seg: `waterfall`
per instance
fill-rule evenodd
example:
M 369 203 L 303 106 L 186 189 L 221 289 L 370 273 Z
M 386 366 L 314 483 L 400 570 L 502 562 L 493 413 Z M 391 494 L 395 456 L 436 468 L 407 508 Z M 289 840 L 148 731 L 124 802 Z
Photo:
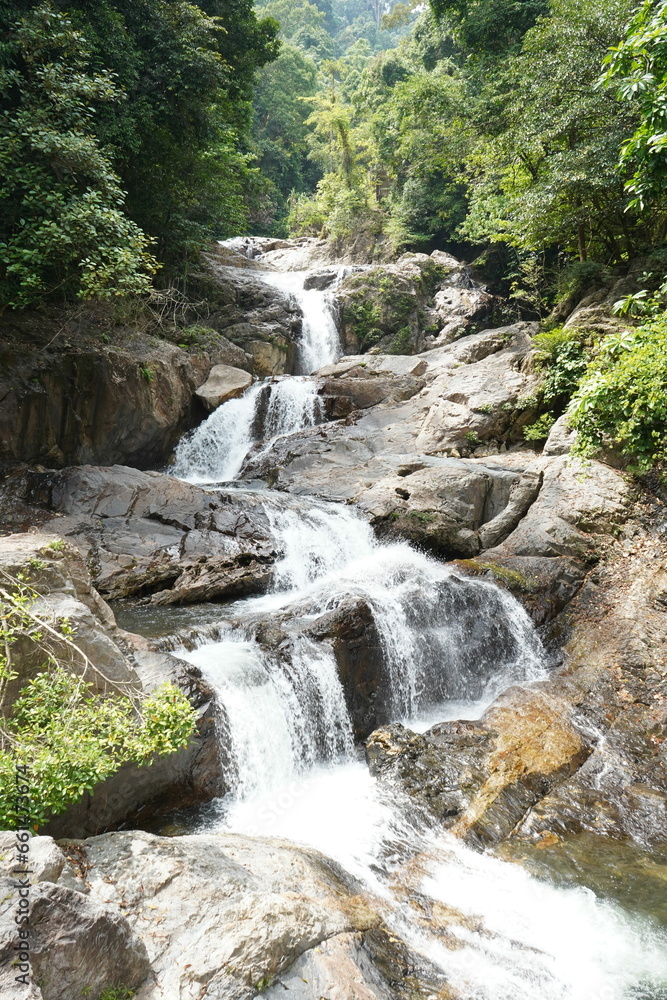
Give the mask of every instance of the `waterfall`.
M 260 275 L 265 282 L 293 296 L 302 312 L 302 334 L 299 346 L 299 371 L 307 375 L 328 364 L 335 362 L 341 356 L 341 347 L 331 294 L 315 289 L 305 289 L 304 285 L 308 272 L 264 272 Z M 338 281 L 346 273 L 346 269 L 339 269 Z
M 210 483 L 234 480 L 239 474 L 248 455 L 260 441 L 268 450 L 276 439 L 318 423 L 322 416 L 321 403 L 315 383 L 308 379 L 293 377 L 277 377 L 267 382 L 254 384 L 240 397 L 222 404 L 188 436 L 181 440 L 176 448 L 172 474 L 193 483 Z
M 667 985 L 667 934 L 649 919 L 633 916 L 584 888 L 561 888 L 532 876 L 519 866 L 471 849 L 444 831 L 397 787 L 374 780 L 355 752 L 352 727 L 333 649 L 310 638 L 307 625 L 327 613 L 363 607 L 383 671 L 375 709 L 419 732 L 447 719 L 478 719 L 494 699 L 512 684 L 529 683 L 546 676 L 546 654 L 526 612 L 511 595 L 485 580 L 467 577 L 402 543 L 379 543 L 367 522 L 351 507 L 263 492 L 260 496 L 279 553 L 269 594 L 235 602 L 216 631 L 218 639 L 177 655 L 198 667 L 216 693 L 218 738 L 227 794 L 198 815 L 196 830 L 281 838 L 316 849 L 342 866 L 373 897 L 388 931 L 422 958 L 441 996 L 481 1000 L 665 1000 Z M 194 481 L 213 482 L 239 477 L 248 453 L 322 419 L 315 387 L 309 378 L 283 378 L 252 386 L 243 397 L 223 405 L 177 449 L 175 474 Z M 305 292 L 301 273 L 266 278 L 297 297 L 305 316 L 299 366 L 307 372 L 336 358 L 339 350 L 335 325 L 321 293 Z M 266 1000 L 283 1000 L 286 988 L 279 981 L 265 991 Z
M 343 866 L 375 899 L 389 932 L 408 944 L 440 978 L 442 989 L 464 1000 L 624 1000 L 662 1000 L 667 979 L 667 935 L 658 926 L 599 899 L 588 889 L 562 888 L 540 881 L 515 864 L 477 853 L 443 831 L 397 789 L 377 783 L 354 754 L 350 720 L 332 652 L 296 631 L 276 648 L 264 649 L 252 634 L 262 616 L 269 625 L 276 613 L 312 618 L 352 597 L 366 600 L 382 639 L 395 716 L 429 714 L 434 722 L 448 717 L 479 717 L 491 698 L 512 683 L 528 681 L 543 674 L 544 652 L 524 611 L 510 595 L 481 580 L 463 577 L 405 545 L 381 544 L 353 509 L 315 501 L 305 502 L 265 493 L 265 509 L 283 556 L 276 565 L 273 594 L 238 602 L 223 640 L 179 655 L 200 667 L 217 694 L 220 707 L 219 734 L 230 794 L 217 802 L 199 822 L 200 832 L 226 831 L 287 839 L 316 849 Z M 279 983 L 266 990 L 267 1000 L 281 1000 L 285 990 Z
M 478 718 L 495 696 L 511 684 L 544 677 L 544 652 L 528 616 L 513 597 L 490 583 L 462 576 L 404 544 L 382 544 L 376 540 L 368 523 L 351 507 L 266 494 L 263 503 L 281 557 L 276 564 L 271 594 L 243 600 L 233 606 L 235 625 L 225 629 L 223 640 L 180 655 L 201 668 L 216 691 L 224 720 L 221 730 L 227 780 L 242 800 L 248 789 L 271 788 L 317 762 L 331 763 L 351 753 L 350 724 L 333 654 L 295 630 L 279 650 L 264 650 L 256 640 L 258 623 L 295 618 L 312 620 L 355 601 L 369 610 L 383 651 L 384 673 L 379 697 L 392 719 L 414 719 L 425 729 L 425 720 L 443 721 L 447 718 Z M 252 744 L 265 745 L 264 725 L 268 725 L 276 749 L 269 760 Z

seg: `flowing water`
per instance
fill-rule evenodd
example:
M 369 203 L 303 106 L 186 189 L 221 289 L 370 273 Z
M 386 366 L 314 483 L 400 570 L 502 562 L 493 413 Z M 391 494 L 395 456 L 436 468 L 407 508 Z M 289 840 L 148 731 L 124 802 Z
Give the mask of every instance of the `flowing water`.
M 176 450 L 172 473 L 192 483 L 206 483 L 230 481 L 238 476 L 249 453 L 262 441 L 263 447 L 254 457 L 259 458 L 264 450 L 268 451 L 276 439 L 315 425 L 321 421 L 323 413 L 316 383 L 306 377 L 279 376 L 251 386 L 242 397 L 228 401 L 218 408 L 193 433 L 182 440 Z M 303 290 L 305 272 L 267 273 L 261 274 L 266 282 L 294 295 L 302 311 L 302 334 L 299 346 L 299 368 L 307 374 L 337 359 L 340 354 L 340 344 L 331 296 L 318 290 Z
M 305 289 L 304 285 L 308 272 L 268 272 L 262 276 L 267 283 L 291 295 L 297 302 L 302 313 L 302 334 L 299 346 L 299 366 L 300 372 L 307 375 L 326 365 L 336 361 L 340 357 L 341 348 L 337 325 L 334 313 L 335 306 L 331 293 L 313 289 Z M 348 269 L 340 268 L 334 286 L 346 274 Z
M 465 1000 L 667 1000 L 667 934 L 648 916 L 632 913 L 582 887 L 560 886 L 534 876 L 519 865 L 473 851 L 443 831 L 397 792 L 377 783 L 356 755 L 352 725 L 332 649 L 314 640 L 303 627 L 328 612 L 363 607 L 370 616 L 382 651 L 383 675 L 379 701 L 389 719 L 407 721 L 414 730 L 448 718 L 479 718 L 491 701 L 511 684 L 532 682 L 546 675 L 546 657 L 532 624 L 516 600 L 490 583 L 465 577 L 402 544 L 379 544 L 367 523 L 350 508 L 266 494 L 262 499 L 280 553 L 270 594 L 230 604 L 213 640 L 178 654 L 199 667 L 217 693 L 219 746 L 229 793 L 202 811 L 197 829 L 281 837 L 316 848 L 339 863 L 377 899 L 387 925 Z M 241 468 L 246 447 L 257 446 L 256 404 L 261 388 L 255 387 L 243 398 L 220 408 L 217 425 L 210 417 L 196 451 L 193 437 L 179 451 L 178 474 L 211 481 L 235 477 Z M 263 642 L 263 626 L 283 628 L 279 642 Z M 287 424 L 267 421 L 266 436 Z M 248 431 L 230 433 L 242 416 Z M 218 445 L 215 437 L 222 428 L 229 436 Z

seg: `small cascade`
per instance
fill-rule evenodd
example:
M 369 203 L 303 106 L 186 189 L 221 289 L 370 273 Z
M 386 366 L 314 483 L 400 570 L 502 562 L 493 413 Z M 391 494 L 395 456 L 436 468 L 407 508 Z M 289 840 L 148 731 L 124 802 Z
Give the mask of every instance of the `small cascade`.
M 369 608 L 385 651 L 386 697 L 394 719 L 429 720 L 434 711 L 433 723 L 451 718 L 478 717 L 487 705 L 510 685 L 544 677 L 544 652 L 527 613 L 511 595 L 489 582 L 465 576 L 402 543 L 382 545 L 354 508 L 311 501 L 296 508 L 266 497 L 265 508 L 282 557 L 274 569 L 274 594 L 242 603 L 251 617 L 259 611 L 289 610 L 315 617 L 336 609 L 344 601 L 356 600 Z
M 255 642 L 236 639 L 209 644 L 191 652 L 180 652 L 181 658 L 197 666 L 216 692 L 220 708 L 219 733 L 225 781 L 237 800 L 244 801 L 271 793 L 275 788 L 290 783 L 309 766 L 319 761 L 332 761 L 352 753 L 352 731 L 333 654 L 305 640 L 293 650 L 289 662 L 265 652 Z
M 268 382 L 254 384 L 240 397 L 224 403 L 177 446 L 171 473 L 177 477 L 193 483 L 214 483 L 234 480 L 239 474 L 248 455 L 261 442 L 267 450 L 276 439 L 317 424 L 322 418 L 321 402 L 315 383 L 308 379 L 293 377 L 278 377 Z
M 328 364 L 335 362 L 341 355 L 341 345 L 334 310 L 333 298 L 331 294 L 317 289 L 305 289 L 304 285 L 308 272 L 268 272 L 260 274 L 265 282 L 293 296 L 302 312 L 302 335 L 299 347 L 299 371 L 307 375 Z M 338 282 L 346 274 L 346 268 L 340 268 Z

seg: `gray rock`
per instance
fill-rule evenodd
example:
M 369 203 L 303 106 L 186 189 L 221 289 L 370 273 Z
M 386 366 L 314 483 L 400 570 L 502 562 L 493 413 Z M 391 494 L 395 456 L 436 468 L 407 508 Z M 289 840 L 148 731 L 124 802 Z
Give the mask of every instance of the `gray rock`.
M 556 420 L 550 431 L 544 446 L 543 454 L 549 456 L 556 456 L 569 454 L 576 439 L 577 432 L 568 426 L 567 415 L 565 414 Z
M 259 499 L 232 491 L 217 495 L 159 473 L 144 473 L 121 466 L 109 469 L 86 467 L 55 473 L 30 473 L 25 488 L 55 516 L 51 524 L 80 549 L 92 571 L 94 584 L 106 598 L 118 598 L 136 594 L 149 595 L 153 603 L 183 603 L 263 591 L 270 581 L 270 567 L 276 556 L 267 518 Z
M 196 394 L 208 411 L 212 411 L 228 400 L 241 395 L 252 383 L 252 376 L 243 370 L 225 365 L 216 365 L 211 369 L 207 381 L 196 390 Z
M 305 952 L 336 936 L 366 930 L 380 922 L 372 901 L 358 895 L 358 890 L 336 865 L 316 852 L 277 841 L 229 835 L 208 835 L 160 838 L 139 832 L 123 832 L 95 838 L 84 843 L 91 895 L 105 906 L 122 906 L 133 931 L 143 939 L 150 957 L 152 974 L 136 995 L 138 1000 L 168 996 L 174 1000 L 195 1000 L 203 989 L 212 1000 L 250 999 Z

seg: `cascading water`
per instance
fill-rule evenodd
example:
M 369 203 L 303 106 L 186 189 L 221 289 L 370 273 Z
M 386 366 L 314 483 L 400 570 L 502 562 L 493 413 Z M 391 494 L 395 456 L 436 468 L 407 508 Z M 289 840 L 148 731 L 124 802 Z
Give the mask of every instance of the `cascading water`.
M 239 398 L 228 401 L 219 407 L 190 435 L 182 440 L 177 447 L 172 471 L 173 475 L 193 483 L 208 483 L 230 481 L 238 476 L 248 455 L 260 440 L 267 450 L 276 439 L 318 423 L 321 418 L 321 404 L 316 385 L 309 380 L 295 377 L 281 377 L 266 383 L 255 383 Z
M 667 935 L 648 920 L 631 916 L 585 889 L 561 889 L 537 880 L 516 865 L 476 853 L 440 829 L 394 789 L 378 785 L 355 755 L 351 725 L 333 651 L 289 624 L 294 618 L 306 623 L 332 611 L 363 606 L 371 616 L 382 650 L 385 675 L 383 704 L 389 720 L 402 720 L 415 731 L 449 719 L 478 719 L 490 702 L 511 684 L 531 682 L 545 675 L 544 652 L 526 614 L 512 597 L 486 581 L 464 577 L 402 544 L 378 544 L 369 526 L 351 508 L 266 495 L 264 506 L 281 556 L 275 566 L 271 593 L 236 603 L 228 609 L 235 622 L 220 626 L 220 640 L 179 654 L 200 669 L 217 692 L 221 757 L 229 794 L 213 804 L 199 828 L 284 838 L 316 848 L 339 863 L 379 899 L 386 925 L 441 975 L 442 987 L 463 1000 L 661 1000 L 667 999 Z M 224 404 L 177 451 L 176 474 L 196 482 L 236 479 L 251 448 L 316 423 L 320 417 L 314 386 L 309 379 L 285 378 L 252 387 L 243 398 Z M 310 371 L 338 357 L 337 334 L 321 293 L 304 292 L 302 274 L 272 275 L 271 282 L 296 296 L 305 315 L 300 369 Z M 276 648 L 261 640 L 260 629 L 276 620 L 288 623 Z M 276 984 L 266 991 L 267 1000 L 282 1000 L 284 987 Z M 450 914 L 444 928 L 437 913 Z
M 299 348 L 299 371 L 308 375 L 322 367 L 336 361 L 340 357 L 341 351 L 340 339 L 335 318 L 333 301 L 330 293 L 304 287 L 308 272 L 267 272 L 262 274 L 262 278 L 269 284 L 293 296 L 297 302 L 302 313 L 302 332 Z M 346 269 L 339 269 L 339 279 L 346 273 Z
M 240 398 L 231 400 L 218 407 L 192 434 L 182 440 L 177 447 L 172 472 L 178 477 L 194 483 L 229 482 L 238 476 L 249 453 L 260 441 L 264 444 L 257 457 L 270 448 L 276 439 L 319 423 L 323 415 L 316 384 L 309 379 L 288 376 L 275 378 L 267 382 L 254 384 Z M 299 352 L 301 370 L 309 373 L 336 359 L 340 354 L 340 343 L 331 304 L 326 294 L 316 289 L 303 290 L 306 272 L 262 273 L 263 280 L 288 292 L 297 299 L 303 315 L 303 326 Z
M 236 624 L 221 641 L 181 655 L 199 666 L 216 689 L 221 707 L 221 734 L 232 791 L 204 821 L 201 829 L 280 837 L 312 846 L 338 862 L 379 899 L 386 925 L 441 975 L 443 983 L 467 1000 L 652 1000 L 664 1000 L 667 977 L 667 936 L 652 922 L 631 916 L 585 889 L 559 889 L 533 878 L 516 865 L 476 853 L 440 829 L 398 793 L 376 783 L 364 765 L 354 759 L 351 729 L 333 655 L 325 648 L 296 633 L 289 647 L 267 652 L 251 637 L 258 620 L 290 610 L 298 617 L 315 617 L 345 600 L 358 599 L 367 602 L 384 644 L 395 715 L 419 712 L 430 705 L 436 719 L 462 715 L 447 699 L 467 699 L 470 717 L 478 717 L 492 696 L 511 683 L 535 679 L 542 670 L 543 653 L 525 613 L 511 597 L 484 581 L 464 579 L 405 545 L 381 545 L 368 527 L 351 509 L 316 502 L 300 509 L 267 494 L 265 507 L 283 556 L 276 566 L 273 594 L 235 604 Z M 444 932 L 425 915 L 439 908 L 453 915 Z M 268 989 L 269 1000 L 284 995 L 280 985 Z

